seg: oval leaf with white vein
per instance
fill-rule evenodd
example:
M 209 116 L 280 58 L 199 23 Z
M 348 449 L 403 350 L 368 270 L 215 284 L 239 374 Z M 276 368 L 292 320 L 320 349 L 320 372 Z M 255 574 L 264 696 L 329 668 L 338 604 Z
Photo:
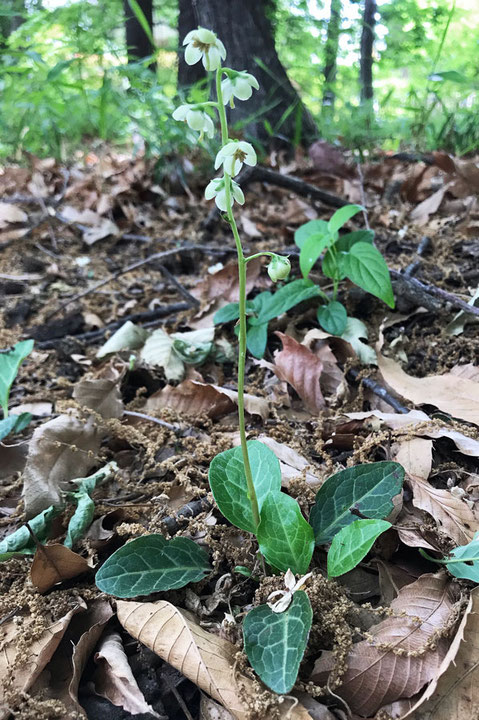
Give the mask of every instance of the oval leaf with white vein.
M 96 576 L 97 587 L 102 591 L 121 598 L 129 598 L 183 587 L 189 583 L 201 580 L 211 570 L 207 553 L 189 538 L 180 537 L 168 541 L 161 535 L 156 534 L 140 537 L 128 543 L 111 555 L 98 572 Z
M 249 662 L 263 682 L 273 691 L 279 693 L 288 693 L 294 685 L 306 646 L 312 622 L 313 613 L 307 593 L 301 590 L 296 592 L 290 605 L 284 612 L 276 613 L 266 604 L 254 608 L 247 615 L 243 624 L 244 645 Z
M 233 524 L 243 530 L 254 533 L 257 529 L 254 522 L 247 487 L 241 446 L 220 453 L 212 460 L 209 471 L 209 482 L 215 500 L 222 514 Z M 261 442 L 253 440 L 247 443 L 250 464 L 260 512 L 264 501 L 270 493 L 278 492 L 281 487 L 281 472 L 279 462 L 274 453 Z
M 337 577 L 351 571 L 364 558 L 372 547 L 376 539 L 384 532 L 392 527 L 391 523 L 384 520 L 374 520 L 360 519 L 343 528 L 334 536 L 327 558 L 328 577 Z
M 316 494 L 316 501 L 311 511 L 310 521 L 314 531 L 317 545 L 327 544 L 344 527 L 354 522 L 357 518 L 356 511 L 367 518 L 380 519 L 387 517 L 393 509 L 392 498 L 400 493 L 404 478 L 404 469 L 399 463 L 391 462 L 376 462 L 378 463 L 363 464 L 348 468 L 333 475 L 326 480 Z

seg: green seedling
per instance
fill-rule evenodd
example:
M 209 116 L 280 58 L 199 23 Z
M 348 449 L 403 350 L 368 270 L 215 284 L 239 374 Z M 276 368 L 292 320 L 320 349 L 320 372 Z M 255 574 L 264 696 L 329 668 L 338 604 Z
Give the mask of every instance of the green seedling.
M 236 245 L 239 282 L 239 302 L 226 305 L 215 314 L 215 323 L 237 321 L 238 346 L 238 401 L 239 445 L 214 456 L 209 469 L 209 483 L 218 508 L 225 518 L 236 527 L 257 537 L 259 562 L 254 571 L 257 580 L 259 566 L 273 573 L 285 573 L 286 592 L 281 602 L 257 606 L 246 615 L 243 628 L 245 650 L 252 666 L 265 684 L 275 692 L 288 693 L 294 685 L 307 643 L 313 614 L 307 592 L 299 589 L 307 579 L 315 547 L 331 543 L 330 575 L 335 576 L 348 571 L 364 558 L 380 533 L 391 526 L 384 519 L 393 508 L 392 498 L 400 492 L 404 471 L 395 463 L 376 463 L 349 468 L 326 481 L 318 493 L 309 524 L 295 498 L 282 491 L 280 463 L 273 451 L 257 440 L 247 440 L 244 405 L 245 361 L 247 349 L 258 358 L 264 354 L 269 322 L 302 301 L 323 296 L 322 291 L 309 280 L 308 275 L 314 261 L 308 266 L 302 257 L 303 278 L 286 284 L 275 293 L 263 292 L 248 302 L 246 296 L 246 263 L 259 256 L 269 256 L 268 274 L 273 282 L 287 279 L 291 268 L 288 258 L 267 251 L 246 257 L 244 253 L 233 210 L 235 203 L 244 204 L 243 192 L 235 180 L 243 165 L 256 165 L 256 152 L 250 143 L 230 139 L 224 106 L 235 99 L 247 100 L 259 85 L 251 74 L 221 67 L 227 53 L 223 44 L 212 31 L 200 27 L 186 35 L 185 61 L 191 64 L 201 61 L 207 71 L 216 72 L 216 100 L 180 106 L 173 116 L 204 136 L 214 137 L 214 125 L 211 113 L 217 111 L 221 133 L 221 145 L 214 167 L 222 172 L 206 186 L 205 197 L 214 200 L 230 227 Z M 190 539 L 179 537 L 168 541 L 159 535 L 149 535 L 131 541 L 112 555 L 97 573 L 96 582 L 101 590 L 124 598 L 178 588 L 203 579 L 209 568 L 207 554 Z M 340 280 L 339 265 L 342 254 L 351 256 L 348 261 L 354 269 L 358 255 L 350 252 L 357 245 L 366 245 L 370 256 L 378 254 L 369 242 L 354 242 L 338 238 L 338 230 L 358 209 L 354 206 L 335 213 L 328 225 L 328 240 L 323 249 L 328 248 L 334 279 Z M 178 346 L 177 339 L 157 335 L 150 343 L 157 357 L 167 345 L 168 359 L 185 362 L 208 349 L 198 345 L 194 351 Z M 100 352 L 102 356 L 119 348 L 114 335 Z M 251 578 L 253 570 L 237 565 L 236 572 Z M 299 236 L 313 248 L 308 232 L 300 229 Z M 146 341 L 135 334 L 133 340 L 137 348 Z M 384 289 L 383 295 L 392 304 L 392 293 Z M 190 333 L 182 340 L 198 340 L 197 335 Z M 125 328 L 118 343 L 125 348 Z
M 334 335 L 342 335 L 346 327 L 347 319 L 346 308 L 337 299 L 340 282 L 346 278 L 364 290 L 379 298 L 392 308 L 395 306 L 389 271 L 385 261 L 378 249 L 373 244 L 374 232 L 370 230 L 360 230 L 339 236 L 339 231 L 352 217 L 364 209 L 358 205 L 347 205 L 336 211 L 328 222 L 321 220 L 312 220 L 301 226 L 295 233 L 295 242 L 300 250 L 300 267 L 304 280 L 308 279 L 313 267 L 322 255 L 322 273 L 333 281 L 333 290 L 331 298 L 322 291 L 318 291 L 325 303 L 319 307 L 317 315 L 319 324 L 328 332 Z
M 0 352 L 0 402 L 3 412 L 3 418 L 0 422 L 0 442 L 12 432 L 19 432 L 24 429 L 28 425 L 32 418 L 31 413 L 22 413 L 18 415 L 9 416 L 8 405 L 10 390 L 13 383 L 18 373 L 19 368 L 24 359 L 32 352 L 34 343 L 33 340 L 19 341 L 13 348 Z

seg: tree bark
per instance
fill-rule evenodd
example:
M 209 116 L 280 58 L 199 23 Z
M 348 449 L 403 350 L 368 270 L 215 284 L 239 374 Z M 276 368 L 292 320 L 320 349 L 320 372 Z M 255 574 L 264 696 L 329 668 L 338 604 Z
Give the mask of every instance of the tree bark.
M 327 36 L 325 48 L 325 60 L 324 73 L 325 83 L 322 101 L 323 108 L 329 112 L 333 110 L 335 98 L 334 85 L 336 77 L 339 40 L 341 17 L 341 0 L 331 0 L 330 9 L 330 16 L 328 24 Z
M 319 135 L 313 118 L 302 103 L 276 53 L 273 31 L 270 16 L 273 5 L 272 0 L 180 0 L 180 44 L 187 30 L 200 25 L 214 31 L 223 42 L 227 51 L 226 65 L 236 70 L 247 70 L 257 78 L 260 88 L 247 103 L 238 100 L 230 121 L 245 130 L 245 135 L 267 144 L 274 136 L 281 141 L 310 143 Z M 179 65 L 180 85 L 189 75 L 184 66 L 183 54 L 180 50 Z M 191 6 L 186 18 L 186 5 Z
M 372 103 L 373 97 L 373 49 L 375 34 L 375 27 L 376 21 L 375 17 L 377 10 L 376 0 L 364 0 L 364 4 L 362 30 L 360 48 L 360 96 L 361 104 Z
M 152 54 L 154 49 L 148 37 L 127 0 L 123 0 L 126 39 L 128 62 L 135 62 Z M 153 29 L 153 4 L 152 0 L 137 0 L 138 4 L 143 12 L 150 28 Z

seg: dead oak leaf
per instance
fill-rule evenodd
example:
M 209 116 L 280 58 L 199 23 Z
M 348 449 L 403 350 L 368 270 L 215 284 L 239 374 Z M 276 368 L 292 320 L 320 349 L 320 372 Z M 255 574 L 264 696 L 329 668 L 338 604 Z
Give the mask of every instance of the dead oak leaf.
M 355 643 L 346 660 L 347 669 L 341 679 L 342 683 L 335 691 L 347 702 L 353 713 L 366 717 L 371 717 L 384 706 L 401 698 L 413 696 L 435 677 L 448 651 L 448 640 L 443 636 L 436 637 L 436 632 L 444 628 L 451 619 L 455 601 L 452 585 L 445 573 L 427 574 L 401 589 L 390 607 L 396 614 L 369 629 L 372 639 Z M 332 651 L 326 651 L 316 662 L 311 678 L 317 684 L 324 685 L 335 665 L 335 658 Z M 434 650 L 427 644 L 432 642 Z
M 101 415 L 104 419 L 119 418 L 122 416 L 124 408 L 123 403 L 118 385 L 118 379 L 114 380 L 106 378 L 99 378 L 97 379 L 83 379 L 75 384 L 73 391 L 73 397 L 80 405 L 93 410 Z
M 275 333 L 281 340 L 284 348 L 275 355 L 275 362 L 274 369 L 277 376 L 293 387 L 303 402 L 307 410 L 313 414 L 318 414 L 325 405 L 325 401 L 320 386 L 320 377 L 323 370 L 323 362 L 305 346 L 295 340 L 291 337 L 280 332 Z
M 33 585 L 38 589 L 40 593 L 44 593 L 60 582 L 73 578 L 89 570 L 90 566 L 86 558 L 82 557 L 65 546 L 60 544 L 53 544 L 42 546 L 37 548 L 30 570 L 30 574 Z

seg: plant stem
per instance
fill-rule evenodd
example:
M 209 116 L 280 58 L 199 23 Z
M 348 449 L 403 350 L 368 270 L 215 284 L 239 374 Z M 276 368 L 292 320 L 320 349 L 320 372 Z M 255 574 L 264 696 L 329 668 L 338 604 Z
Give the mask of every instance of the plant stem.
M 265 256 L 269 256 L 273 257 L 277 254 L 269 251 L 263 251 L 254 254 L 245 258 L 245 262 L 247 263 L 250 261 L 259 257 Z
M 226 204 L 228 221 L 229 221 L 236 245 L 238 262 L 239 292 L 239 343 L 238 366 L 238 415 L 241 445 L 245 475 L 254 523 L 256 528 L 259 526 L 260 519 L 258 503 L 253 481 L 246 438 L 246 433 L 244 403 L 244 391 L 246 348 L 246 269 L 247 261 L 244 255 L 241 241 L 232 209 L 231 184 L 231 177 L 224 171 Z M 226 113 L 223 101 L 221 86 L 222 67 L 218 67 L 216 74 L 216 88 L 223 146 L 228 142 L 228 133 Z

